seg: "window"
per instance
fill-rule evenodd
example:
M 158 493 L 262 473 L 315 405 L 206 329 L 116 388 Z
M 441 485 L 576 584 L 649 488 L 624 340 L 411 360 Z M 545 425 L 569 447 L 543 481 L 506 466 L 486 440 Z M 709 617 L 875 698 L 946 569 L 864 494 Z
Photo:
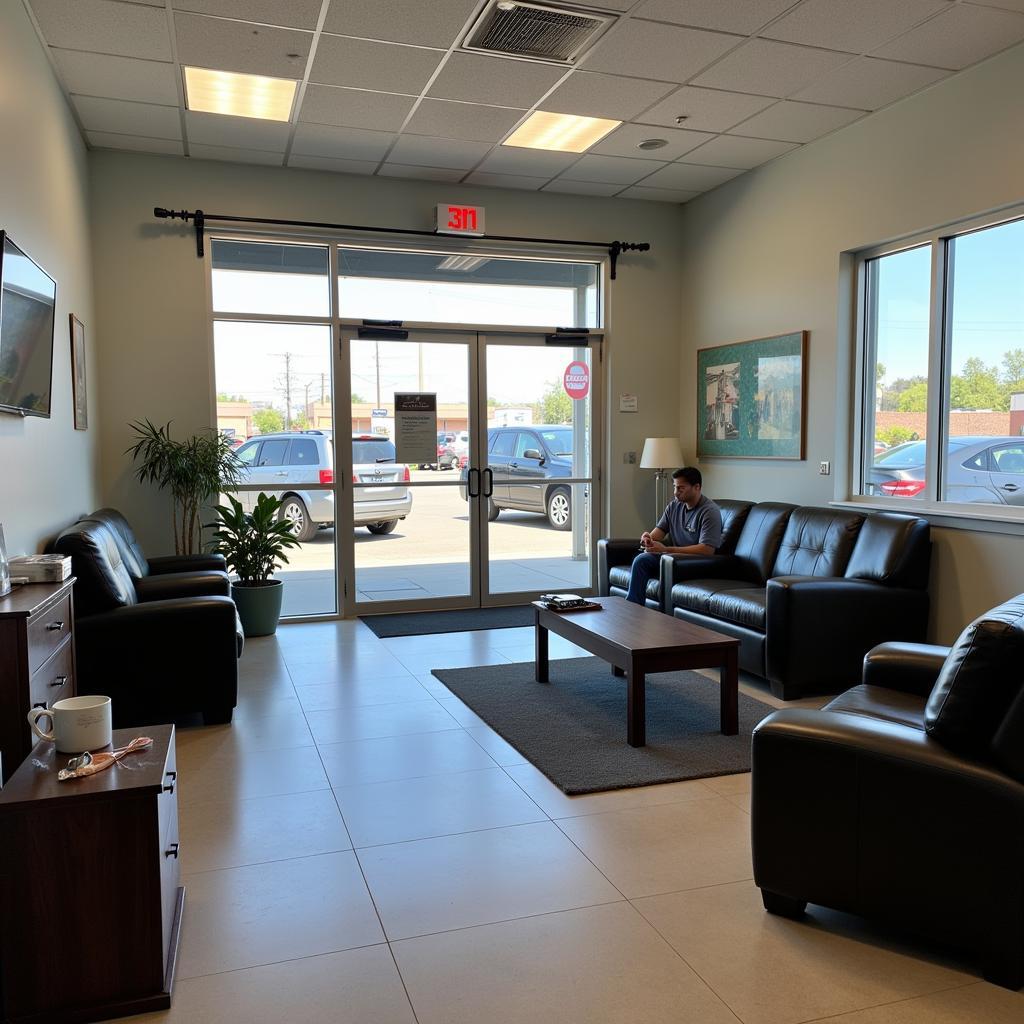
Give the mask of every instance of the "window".
M 293 439 L 289 453 L 289 465 L 296 465 L 300 466 L 317 465 L 319 461 L 319 454 L 316 442 L 312 440 L 302 439 Z
M 268 440 L 264 442 L 258 461 L 257 465 L 261 467 L 270 466 L 276 466 L 285 464 L 285 452 L 289 442 L 283 439 L 281 440 Z
M 867 253 L 859 259 L 863 301 L 859 342 L 863 368 L 859 472 L 855 491 L 863 495 L 953 505 L 1024 506 L 1024 218 L 992 224 L 978 223 L 915 240 L 901 248 Z
M 516 433 L 504 431 L 497 434 L 492 443 L 491 454 L 497 456 L 512 457 Z

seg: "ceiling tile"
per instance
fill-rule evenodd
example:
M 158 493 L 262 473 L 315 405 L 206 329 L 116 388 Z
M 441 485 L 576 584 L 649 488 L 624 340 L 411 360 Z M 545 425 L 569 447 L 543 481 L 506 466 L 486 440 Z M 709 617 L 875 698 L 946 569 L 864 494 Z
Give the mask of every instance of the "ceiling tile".
M 283 166 L 282 152 L 268 152 L 250 149 L 221 146 L 195 144 L 190 142 L 190 158 L 223 161 L 235 163 L 245 163 L 278 166 Z
M 396 137 L 395 134 L 350 128 L 308 124 L 298 124 L 292 146 L 292 152 L 305 155 L 338 158 L 353 160 L 381 160 Z
M 637 124 L 624 124 L 591 148 L 590 153 L 628 157 L 647 158 L 668 161 L 676 159 L 705 142 L 713 138 L 713 134 Z M 668 144 L 660 149 L 645 151 L 638 148 L 640 142 L 651 138 L 664 139 Z
M 643 186 L 701 192 L 715 187 L 741 174 L 743 170 L 723 167 L 697 166 L 686 163 L 674 163 L 657 172 L 645 181 Z
M 190 111 L 185 114 L 187 135 L 190 143 L 212 146 L 224 146 L 284 153 L 291 129 L 289 124 L 258 119 Z
M 166 13 L 163 8 L 123 3 L 112 0 L 76 0 L 75 4 L 63 0 L 31 0 L 31 6 L 46 41 L 50 46 L 93 51 L 154 60 L 170 60 L 172 56 Z
M 299 114 L 299 121 L 386 131 L 396 131 L 400 129 L 414 102 L 412 97 L 332 86 L 308 85 Z
M 685 86 L 674 92 L 659 104 L 642 114 L 639 119 L 648 124 L 675 125 L 677 117 L 683 114 L 686 118 L 683 127 L 688 130 L 711 132 L 724 131 L 775 102 L 772 98 Z
M 372 175 L 380 162 L 375 160 L 371 161 L 349 160 L 297 154 L 293 152 L 289 157 L 288 162 L 289 167 L 332 171 L 336 172 L 366 175 Z
M 792 7 L 798 0 L 648 0 L 633 11 L 633 16 L 655 20 L 746 35 L 753 33 L 788 8 Z
M 782 101 L 732 129 L 732 134 L 762 139 L 769 139 L 805 143 L 861 118 L 866 112 L 847 108 L 789 101 Z
M 610 156 L 585 155 L 567 171 L 572 180 L 617 183 L 621 185 L 632 184 L 667 165 L 663 162 L 641 159 L 632 159 Z
M 411 135 L 402 135 L 389 156 L 390 161 L 400 164 L 439 168 L 459 168 L 467 170 L 475 166 L 491 149 L 490 144 L 470 141 L 437 139 Z
M 265 25 L 304 29 L 312 31 L 316 28 L 322 0 L 288 0 L 287 4 L 276 0 L 174 0 L 173 6 L 176 11 L 193 12 L 258 23 Z
M 578 154 L 544 151 L 512 146 L 498 146 L 488 155 L 480 167 L 480 171 L 514 175 L 551 177 L 563 171 L 578 159 Z
M 446 182 L 459 182 L 465 173 L 462 169 L 441 168 L 424 166 L 393 164 L 387 163 L 377 173 L 386 177 L 406 178 Z
M 979 6 L 958 6 L 876 50 L 872 55 L 958 70 L 1003 50 L 1024 38 L 1024 15 Z
M 91 147 L 157 153 L 182 156 L 184 152 L 183 145 L 180 140 L 168 140 L 100 132 L 87 132 L 86 137 Z
M 610 11 L 621 12 L 627 11 L 636 4 L 637 0 L 587 0 L 586 7 Z
M 877 109 L 911 94 L 940 79 L 948 76 L 949 71 L 867 57 L 862 57 L 839 68 L 794 95 L 794 99 L 869 110 Z
M 477 5 L 477 0 L 389 0 L 385 3 L 380 0 L 332 0 L 324 26 L 326 32 L 373 39 L 403 42 L 447 48 L 452 44 Z
M 79 114 L 84 129 L 88 131 L 101 131 L 154 138 L 181 139 L 179 108 L 120 100 L 78 96 L 72 96 L 72 101 Z
M 964 0 L 964 2 L 970 5 L 975 5 L 986 6 L 1021 12 L 1024 13 L 1024 0 Z
M 629 120 L 663 96 L 672 88 L 671 84 L 582 71 L 577 71 L 551 95 L 543 99 L 543 109 L 548 111 L 621 120 Z
M 741 41 L 735 36 L 642 21 L 622 21 L 608 32 L 586 60 L 586 71 L 602 71 L 628 75 L 635 74 L 681 84 Z
M 711 165 L 718 168 L 728 167 L 742 169 L 750 169 L 793 149 L 797 146 L 789 142 L 721 135 L 686 156 L 686 163 Z
M 855 0 L 806 0 L 763 32 L 763 36 L 792 42 L 857 53 L 870 50 L 944 9 L 952 7 L 952 0 Z
M 72 50 L 52 49 L 51 53 L 70 93 L 178 106 L 179 100 L 174 64 Z
M 450 58 L 430 88 L 429 95 L 434 97 L 524 108 L 532 107 L 549 88 L 564 74 L 565 70 L 550 65 L 456 52 Z
M 497 142 L 504 138 L 526 111 L 443 100 L 423 99 L 405 130 L 409 133 L 446 138 L 485 142 Z
M 183 64 L 206 68 L 283 78 L 299 79 L 303 77 L 305 65 L 312 38 L 308 33 L 277 28 L 257 27 L 247 23 L 179 13 L 174 16 L 178 60 Z
M 701 192 L 693 191 L 655 188 L 639 185 L 630 187 L 619 193 L 619 197 L 673 203 L 683 203 L 697 196 Z
M 602 196 L 613 196 L 624 187 L 621 183 L 609 183 L 582 181 L 561 178 L 547 184 L 542 190 L 546 192 L 552 192 L 585 195 Z
M 814 49 L 762 39 L 752 39 L 694 80 L 693 85 L 771 96 L 783 97 L 807 85 L 814 79 L 840 66 L 851 58 L 846 54 L 820 49 Z
M 531 190 L 538 190 L 550 179 L 546 177 L 532 177 L 482 172 L 478 171 L 470 175 L 466 180 L 467 184 L 516 189 Z
M 444 55 L 443 51 L 386 43 L 344 38 L 324 34 L 320 38 L 309 80 L 321 84 L 352 86 L 375 90 L 385 83 L 390 92 L 419 95 Z

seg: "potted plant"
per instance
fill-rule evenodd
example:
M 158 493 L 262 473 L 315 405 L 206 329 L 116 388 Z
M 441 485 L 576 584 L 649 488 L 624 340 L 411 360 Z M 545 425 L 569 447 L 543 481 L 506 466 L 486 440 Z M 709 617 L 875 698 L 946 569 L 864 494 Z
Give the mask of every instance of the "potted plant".
M 229 570 L 239 577 L 232 581 L 232 593 L 246 637 L 266 636 L 275 633 L 280 617 L 283 592 L 283 582 L 271 578 L 280 564 L 289 562 L 284 549 L 299 545 L 298 539 L 293 535 L 291 521 L 279 519 L 281 499 L 261 492 L 251 513 L 246 512 L 239 501 L 231 495 L 227 495 L 228 504 L 215 507 L 218 522 L 214 524 L 215 551 L 225 556 Z

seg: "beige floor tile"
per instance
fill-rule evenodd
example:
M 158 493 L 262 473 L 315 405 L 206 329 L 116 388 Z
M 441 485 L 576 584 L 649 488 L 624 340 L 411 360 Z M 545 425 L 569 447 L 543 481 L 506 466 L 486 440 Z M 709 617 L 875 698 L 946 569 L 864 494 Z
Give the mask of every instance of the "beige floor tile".
M 384 936 L 353 852 L 343 852 L 185 875 L 186 900 L 178 977 L 188 978 L 379 943 Z
M 695 800 L 561 819 L 557 823 L 614 885 L 630 898 L 721 884 L 751 877 L 750 817 L 723 798 L 713 796 L 706 800 Z
M 477 728 L 487 726 L 486 722 L 472 711 L 464 702 L 454 696 L 447 698 L 438 698 L 437 702 L 464 728 Z
M 465 730 L 494 760 L 498 765 L 505 766 L 528 764 L 527 759 L 497 733 L 487 725 L 482 727 L 470 727 Z
M 704 785 L 721 795 L 749 794 L 751 790 L 751 772 L 745 772 L 737 774 L 720 776 L 701 780 Z
M 292 680 L 283 660 L 263 667 L 257 666 L 239 667 L 239 677 L 238 682 L 239 694 L 260 691 L 279 691 L 284 693 L 291 694 L 292 686 Z
M 182 872 L 188 873 L 309 856 L 351 849 L 351 844 L 333 794 L 329 789 L 311 792 L 224 802 L 208 802 L 182 805 L 180 809 L 181 859 Z
M 213 801 L 222 802 L 245 798 L 314 791 L 328 788 L 328 781 L 315 746 L 281 750 L 270 750 L 234 757 L 195 758 L 195 763 L 187 756 L 179 757 L 177 798 L 180 806 L 191 802 Z
M 723 794 L 723 798 L 748 814 L 751 813 L 751 793 L 740 793 L 738 794 Z
M 358 848 L 545 820 L 543 812 L 498 768 L 490 770 L 464 772 L 369 785 L 334 788 L 353 843 Z
M 234 757 L 269 750 L 277 750 L 314 746 L 313 739 L 304 714 L 298 708 L 276 715 L 270 715 L 249 721 L 220 726 L 208 726 L 176 730 L 176 742 L 179 759 L 186 756 L 197 764 L 217 757 Z
M 332 1024 L 415 1024 L 415 1019 L 393 959 L 386 945 L 377 945 L 343 952 L 306 958 L 176 982 L 170 1011 L 122 1019 L 128 1024 L 156 1024 L 159 1020 L 171 1024 Z
M 319 749 L 331 785 L 337 787 L 361 785 L 496 767 L 493 758 L 460 728 L 441 732 L 421 733 L 321 745 Z
M 307 719 L 315 740 L 319 744 L 418 733 L 458 729 L 459 725 L 439 703 L 425 694 L 426 700 L 391 704 L 330 709 L 307 712 Z
M 296 665 L 289 663 L 289 673 L 293 683 L 297 689 L 306 686 L 333 685 L 370 682 L 384 678 L 408 678 L 413 674 L 400 663 L 390 657 L 385 660 L 374 658 L 359 660 L 344 666 L 334 662 L 313 663 Z
M 346 680 L 334 683 L 300 686 L 296 691 L 300 703 L 305 711 L 380 705 L 425 700 L 430 696 L 411 675 L 393 677 L 354 681 Z
M 509 659 L 491 649 L 455 649 L 453 650 L 421 651 L 402 655 L 399 659 L 407 669 L 415 674 L 422 674 L 425 669 L 462 668 L 488 665 L 507 664 Z
M 633 901 L 635 906 L 746 1024 L 794 1024 L 966 984 L 972 977 L 933 958 L 913 952 L 849 917 L 814 908 L 804 921 L 792 921 L 764 912 L 758 889 L 750 881 Z
M 946 991 L 828 1018 L 827 1024 L 1019 1024 L 1024 1018 L 1024 992 L 1014 992 L 984 983 L 977 983 Z
M 440 931 L 618 901 L 624 898 L 579 851 L 553 823 L 544 822 L 365 849 L 357 855 L 389 940 L 400 939 Z
M 394 942 L 392 947 L 420 1024 L 624 1024 L 737 1024 L 734 1016 L 670 948 L 627 904 L 619 903 Z
M 703 785 L 703 780 L 697 780 L 607 791 L 577 796 L 567 796 L 534 766 L 525 762 L 507 767 L 507 774 L 517 782 L 550 817 L 557 818 L 594 814 L 623 809 L 692 800 L 711 799 L 716 795 Z
M 301 708 L 293 688 L 286 691 L 282 689 L 266 690 L 257 690 L 246 693 L 239 693 L 238 702 L 233 712 L 232 725 L 247 725 L 260 718 L 282 718 L 290 714 L 297 715 L 301 714 Z

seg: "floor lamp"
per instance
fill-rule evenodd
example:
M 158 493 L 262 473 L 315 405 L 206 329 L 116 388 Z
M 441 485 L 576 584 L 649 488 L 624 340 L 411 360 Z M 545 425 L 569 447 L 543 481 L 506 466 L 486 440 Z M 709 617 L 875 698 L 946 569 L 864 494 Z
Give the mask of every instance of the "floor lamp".
M 666 470 L 678 468 L 683 465 L 683 458 L 678 439 L 674 437 L 659 437 L 645 439 L 640 464 L 641 468 L 656 470 L 655 487 L 655 523 L 659 520 L 664 509 L 668 502 L 668 497 L 662 498 L 662 483 L 666 478 Z

